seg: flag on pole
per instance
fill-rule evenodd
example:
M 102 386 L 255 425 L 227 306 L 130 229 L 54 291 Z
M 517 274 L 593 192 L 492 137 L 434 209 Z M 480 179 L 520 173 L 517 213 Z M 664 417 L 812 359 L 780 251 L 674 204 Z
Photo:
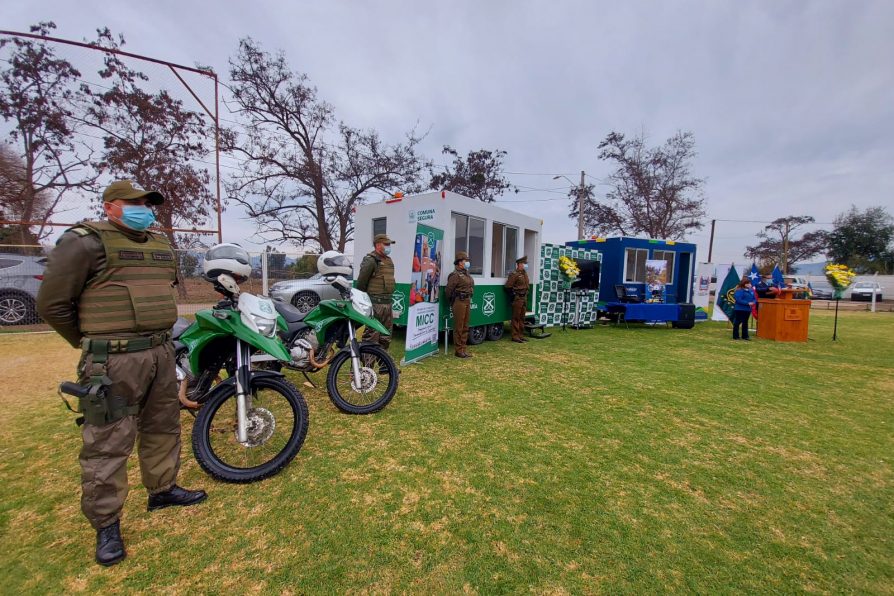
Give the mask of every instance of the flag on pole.
M 782 274 L 777 264 L 774 268 L 772 272 L 772 281 L 774 286 L 780 289 L 785 288 L 785 282 Z
M 716 300 L 715 307 L 719 307 L 722 310 L 729 320 L 733 320 L 734 307 L 735 301 L 734 294 L 740 279 L 734 265 L 731 265 L 729 270 L 719 290 L 716 295 Z
M 758 284 L 761 280 L 761 276 L 755 263 L 753 262 L 750 275 L 749 275 L 752 286 L 752 290 L 754 297 L 754 303 L 751 310 L 754 319 L 758 319 L 758 295 L 757 288 Z

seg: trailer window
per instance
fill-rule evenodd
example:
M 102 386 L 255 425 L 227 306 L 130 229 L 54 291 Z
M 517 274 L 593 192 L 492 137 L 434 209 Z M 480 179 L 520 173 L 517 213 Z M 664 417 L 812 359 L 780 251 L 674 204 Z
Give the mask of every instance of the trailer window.
M 645 266 L 648 256 L 648 249 L 635 249 L 629 248 L 625 250 L 625 271 L 624 278 L 625 282 L 639 282 L 644 283 L 646 278 Z
M 515 259 L 518 258 L 518 230 L 519 229 L 494 222 L 492 230 L 492 249 L 491 272 L 491 277 L 505 277 L 515 267 Z
M 468 253 L 471 264 L 470 273 L 474 275 L 481 275 L 483 272 L 485 224 L 486 220 L 452 212 L 455 243 L 454 254 L 463 251 Z
M 655 250 L 653 253 L 653 260 L 665 260 L 667 263 L 667 284 L 671 284 L 674 283 L 674 270 L 675 252 L 671 251 L 663 251 Z
M 372 229 L 373 239 L 376 235 L 383 234 L 387 234 L 387 218 L 383 217 L 381 218 L 376 218 L 372 219 Z

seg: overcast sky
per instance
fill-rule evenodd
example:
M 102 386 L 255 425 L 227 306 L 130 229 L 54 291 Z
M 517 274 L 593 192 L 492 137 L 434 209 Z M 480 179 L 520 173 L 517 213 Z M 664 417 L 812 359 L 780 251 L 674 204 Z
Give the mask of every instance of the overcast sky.
M 644 130 L 653 144 L 660 144 L 678 129 L 694 133 L 698 154 L 693 164 L 694 174 L 707 179 L 705 228 L 688 239 L 699 244 L 699 261 L 706 260 L 711 219 L 768 221 L 788 215 L 810 215 L 825 224 L 853 204 L 861 208 L 878 205 L 894 210 L 894 3 L 889 0 L 598 2 L 547 1 L 362 2 L 173 2 L 129 3 L 8 0 L 4 5 L 3 28 L 23 31 L 39 20 L 55 20 L 59 38 L 91 39 L 100 25 L 125 34 L 129 51 L 188 65 L 209 64 L 226 80 L 227 62 L 241 37 L 252 36 L 270 50 L 282 49 L 294 70 L 305 72 L 338 117 L 354 127 L 377 129 L 387 141 L 398 141 L 414 124 L 429 132 L 422 151 L 441 164 L 440 147 L 449 143 L 463 153 L 483 147 L 507 150 L 506 175 L 525 192 L 502 197 L 513 209 L 544 218 L 544 240 L 555 243 L 575 239 L 576 223 L 568 218 L 567 182 L 551 178 L 560 173 L 576 181 L 584 169 L 594 183 L 608 175 L 611 166 L 598 160 L 596 146 L 611 129 L 630 135 Z M 745 261 L 741 253 L 763 224 L 717 221 L 714 262 Z M 225 218 L 225 240 L 244 240 L 252 228 L 234 209 Z

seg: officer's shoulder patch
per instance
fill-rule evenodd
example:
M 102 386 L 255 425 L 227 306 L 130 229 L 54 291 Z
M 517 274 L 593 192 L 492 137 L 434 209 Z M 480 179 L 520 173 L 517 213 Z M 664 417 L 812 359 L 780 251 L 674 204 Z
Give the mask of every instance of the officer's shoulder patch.
M 69 229 L 70 231 L 81 237 L 87 236 L 93 233 L 90 229 L 82 227 L 74 227 Z

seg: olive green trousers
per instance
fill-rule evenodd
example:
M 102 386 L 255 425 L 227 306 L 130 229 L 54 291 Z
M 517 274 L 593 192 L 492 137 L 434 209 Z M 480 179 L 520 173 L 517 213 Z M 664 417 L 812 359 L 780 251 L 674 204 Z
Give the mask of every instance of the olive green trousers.
M 136 441 L 143 486 L 152 494 L 165 491 L 174 485 L 180 467 L 180 410 L 173 344 L 169 343 L 139 352 L 108 354 L 107 375 L 111 380 L 110 394 L 124 397 L 129 405 L 141 405 L 137 416 L 128 416 L 105 425 L 84 424 L 82 428 L 83 445 L 79 457 L 82 473 L 81 510 L 95 529 L 105 527 L 119 519 L 128 492 L 127 463 Z M 89 376 L 92 366 L 92 355 L 85 353 L 78 371 L 81 384 L 90 382 Z

